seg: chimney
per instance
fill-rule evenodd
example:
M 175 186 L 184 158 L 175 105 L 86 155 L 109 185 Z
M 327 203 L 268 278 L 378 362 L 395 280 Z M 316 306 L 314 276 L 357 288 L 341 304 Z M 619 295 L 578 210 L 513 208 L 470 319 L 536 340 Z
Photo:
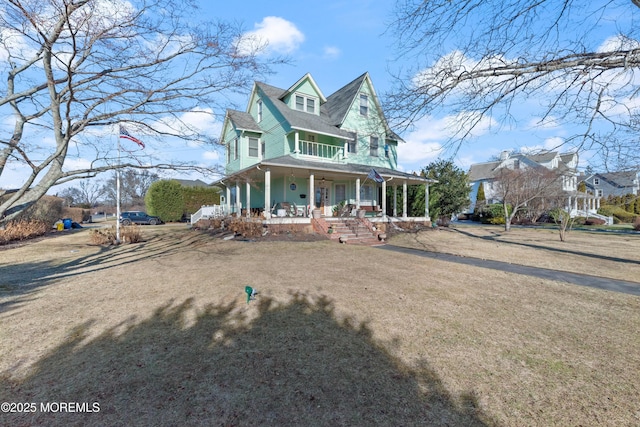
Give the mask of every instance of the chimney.
M 510 152 L 506 150 L 504 151 L 502 151 L 500 155 L 500 160 L 503 161 L 509 158 L 510 154 Z

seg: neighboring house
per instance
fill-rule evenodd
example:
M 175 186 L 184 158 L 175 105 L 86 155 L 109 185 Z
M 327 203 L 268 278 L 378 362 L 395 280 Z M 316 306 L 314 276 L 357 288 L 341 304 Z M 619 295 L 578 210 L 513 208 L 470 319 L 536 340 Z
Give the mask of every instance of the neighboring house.
M 184 179 L 173 179 L 178 182 L 184 187 L 209 187 L 209 184 L 208 184 L 203 181 L 199 179 L 194 180 Z
M 640 195 L 640 171 L 623 171 L 625 172 L 596 173 L 583 179 L 588 192 L 598 197 L 605 198 L 611 196 L 623 196 L 629 194 Z
M 577 173 L 578 157 L 576 153 L 545 152 L 534 154 L 512 154 L 504 150 L 501 155 L 499 160 L 471 165 L 469 172 L 469 179 L 471 186 L 471 192 L 470 196 L 471 204 L 468 212 L 474 212 L 479 186 L 483 186 L 486 203 L 500 203 L 501 201 L 496 197 L 494 183 L 499 173 L 502 168 L 515 169 L 534 167 L 543 167 L 547 169 L 556 171 L 562 175 L 561 189 L 567 193 L 568 198 L 577 196 Z
M 273 216 L 292 215 L 297 222 L 308 222 L 313 210 L 323 216 L 331 216 L 335 206 L 345 206 L 376 213 L 380 219 L 386 219 L 387 211 L 385 200 L 388 186 L 402 186 L 406 192 L 407 185 L 426 184 L 426 197 L 431 180 L 397 170 L 397 153 L 402 139 L 389 128 L 369 75 L 365 73 L 326 98 L 310 74 L 305 75 L 288 89 L 282 89 L 260 82 L 254 83 L 246 111 L 228 110 L 224 121 L 220 140 L 226 149 L 226 177 L 215 183 L 226 189 L 226 207 L 228 212 L 259 215 L 268 220 Z M 407 218 L 406 202 L 401 216 Z M 422 219 L 429 219 L 428 209 Z

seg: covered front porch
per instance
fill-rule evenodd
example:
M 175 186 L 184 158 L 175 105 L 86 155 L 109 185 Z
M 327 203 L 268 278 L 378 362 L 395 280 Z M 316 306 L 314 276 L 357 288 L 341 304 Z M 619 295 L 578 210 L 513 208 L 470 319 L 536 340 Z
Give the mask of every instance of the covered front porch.
M 339 216 L 366 216 L 371 222 L 386 221 L 430 221 L 428 206 L 429 186 L 433 181 L 425 178 L 385 168 L 372 168 L 366 165 L 317 163 L 287 156 L 262 162 L 217 182 L 225 188 L 224 211 L 238 216 L 260 218 L 269 223 L 310 223 L 313 217 L 327 218 Z M 408 217 L 407 188 L 411 185 L 424 185 L 426 203 L 423 217 Z M 387 192 L 393 188 L 391 206 L 387 206 Z M 402 188 L 400 200 L 397 195 Z

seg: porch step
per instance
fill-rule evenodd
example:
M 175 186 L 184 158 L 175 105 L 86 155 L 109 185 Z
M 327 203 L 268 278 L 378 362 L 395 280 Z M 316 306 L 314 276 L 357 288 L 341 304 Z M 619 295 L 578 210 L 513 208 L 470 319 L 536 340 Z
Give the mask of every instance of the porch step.
M 341 236 L 346 239 L 346 244 L 354 245 L 373 246 L 384 245 L 385 243 L 379 240 L 377 236 L 365 227 L 361 226 L 359 227 L 357 235 L 343 220 L 334 220 L 329 222 L 329 223 L 334 232 L 327 234 L 331 240 L 339 241 Z

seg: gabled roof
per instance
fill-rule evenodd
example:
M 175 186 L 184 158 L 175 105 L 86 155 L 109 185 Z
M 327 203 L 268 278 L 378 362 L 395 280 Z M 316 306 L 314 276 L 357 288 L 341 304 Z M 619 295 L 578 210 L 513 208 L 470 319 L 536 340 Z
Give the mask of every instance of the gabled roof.
M 369 73 L 365 73 L 360 76 L 340 89 L 335 92 L 327 98 L 327 102 L 321 107 L 321 112 L 324 112 L 327 116 L 332 124 L 336 126 L 342 125 L 351 106 L 354 100 L 359 93 L 363 83 L 368 74 Z
M 288 93 L 283 90 L 258 81 L 256 85 L 269 99 L 293 129 L 302 130 L 351 140 L 352 136 L 350 132 L 345 131 L 333 125 L 324 117 L 289 108 L 281 99 Z
M 182 179 L 173 179 L 178 182 L 183 186 L 186 187 L 207 187 L 210 185 L 198 179 L 194 180 Z
M 228 110 L 227 112 L 229 120 L 230 120 L 235 128 L 239 130 L 249 131 L 253 132 L 262 133 L 262 131 L 259 126 L 256 122 L 254 118 L 248 113 L 235 110 Z
M 492 161 L 494 162 L 489 162 L 473 164 L 470 167 L 468 175 L 469 181 L 472 182 L 489 179 L 493 179 L 496 175 L 495 171 L 498 166 L 503 162 L 500 161 Z
M 559 160 L 557 168 L 553 169 L 562 173 L 575 173 L 576 168 L 567 166 L 574 158 L 575 154 L 571 153 L 565 153 L 560 155 L 554 151 L 546 152 L 532 154 L 528 154 L 518 153 L 501 160 L 474 164 L 471 165 L 468 174 L 469 180 L 472 182 L 483 180 L 490 180 L 496 178 L 498 169 L 507 166 L 510 161 L 517 160 L 532 167 L 543 167 L 541 163 L 547 163 L 559 155 Z
M 635 185 L 634 182 L 638 177 L 638 171 L 622 171 L 620 172 L 597 173 L 592 176 L 595 177 L 599 177 L 607 182 L 613 186 L 620 188 L 632 187 Z
M 291 93 L 295 92 L 296 88 L 298 88 L 306 79 L 310 83 L 318 95 L 320 99 L 321 104 L 327 101 L 327 100 L 313 78 L 310 73 L 307 73 L 295 83 L 287 90 L 284 93 L 280 98 L 281 99 Z

